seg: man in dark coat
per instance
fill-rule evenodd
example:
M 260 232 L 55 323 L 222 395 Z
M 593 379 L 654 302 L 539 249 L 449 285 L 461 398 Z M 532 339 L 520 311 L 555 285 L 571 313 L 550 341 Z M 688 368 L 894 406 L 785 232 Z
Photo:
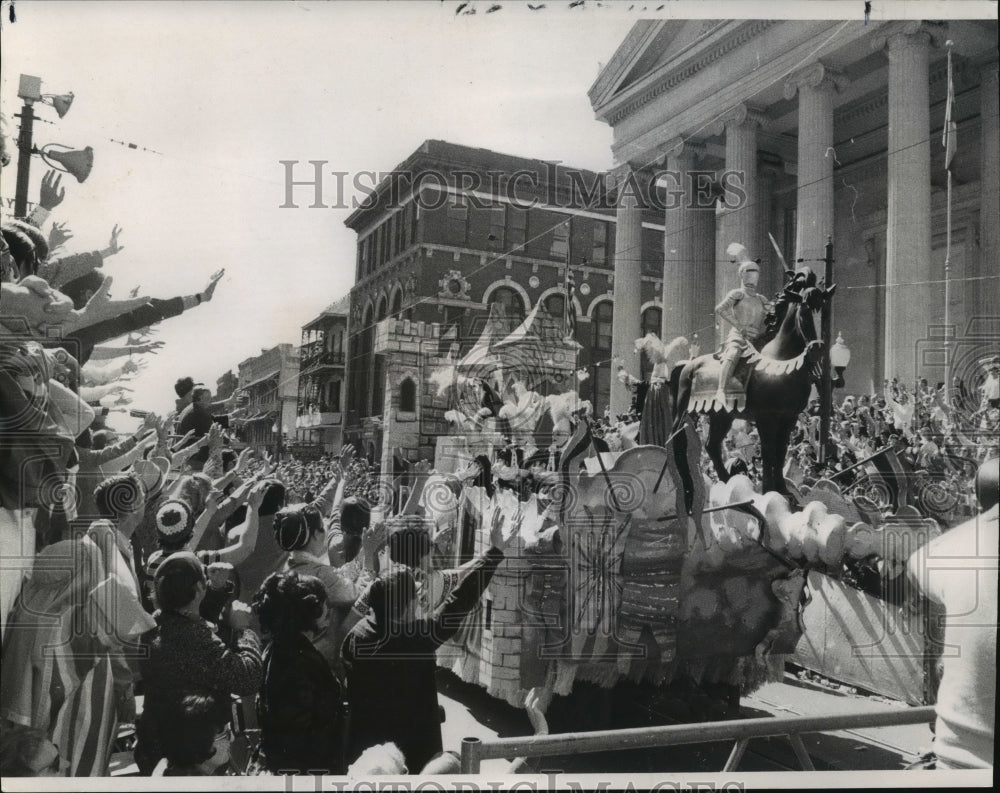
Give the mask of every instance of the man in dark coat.
M 467 575 L 437 617 L 417 620 L 412 617 L 417 603 L 415 581 L 409 569 L 397 569 L 372 584 L 367 596 L 371 614 L 355 626 L 345 641 L 343 650 L 350 715 L 348 762 L 352 762 L 368 747 L 393 741 L 404 754 L 409 770 L 417 774 L 442 748 L 440 717 L 435 680 L 435 651 L 458 632 L 463 620 L 476 605 L 504 556 L 502 548 L 509 539 L 503 536 L 502 521 L 494 521 L 491 533 L 492 547 L 469 565 Z

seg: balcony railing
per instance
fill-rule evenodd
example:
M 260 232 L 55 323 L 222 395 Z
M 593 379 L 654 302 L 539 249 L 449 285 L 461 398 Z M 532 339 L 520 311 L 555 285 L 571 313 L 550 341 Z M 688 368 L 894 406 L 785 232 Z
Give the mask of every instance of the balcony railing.
M 338 352 L 319 350 L 311 354 L 303 347 L 301 362 L 301 370 L 307 370 L 322 366 L 343 366 L 345 363 L 345 355 L 342 351 Z
M 318 412 L 304 412 L 296 417 L 296 429 L 302 429 L 315 428 L 329 426 L 336 426 L 341 424 L 343 416 L 342 412 L 323 411 Z

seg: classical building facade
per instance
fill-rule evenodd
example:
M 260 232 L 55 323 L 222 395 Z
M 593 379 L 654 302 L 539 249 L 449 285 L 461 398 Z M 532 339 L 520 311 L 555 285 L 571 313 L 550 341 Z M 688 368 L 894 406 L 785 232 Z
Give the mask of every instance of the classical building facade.
M 346 297 L 329 305 L 316 317 L 302 327 L 301 345 L 299 349 L 300 367 L 299 371 L 296 426 L 296 442 L 293 447 L 299 456 L 340 450 L 344 410 L 348 301 Z
M 616 284 L 616 214 L 606 194 L 607 175 L 430 139 L 380 183 L 369 202 L 350 216 L 346 224 L 358 234 L 356 283 L 350 293 L 346 419 L 343 436 L 375 460 L 382 459 L 386 417 L 408 372 L 390 342 L 381 350 L 376 349 L 377 327 L 389 318 L 410 323 L 391 327 L 410 356 L 419 345 L 425 359 L 467 353 L 482 333 L 493 305 L 497 303 L 510 331 L 540 303 L 553 318 L 565 317 L 567 265 L 573 271 L 576 338 L 580 345 L 576 366 L 589 376 L 575 387 L 601 411 L 608 404 L 612 378 L 612 330 Z M 637 326 L 658 331 L 661 325 L 663 219 L 648 211 L 632 234 L 628 256 L 638 264 L 630 287 L 639 297 Z M 405 435 L 445 435 L 449 428 L 437 418 L 432 424 L 407 431 Z M 386 438 L 386 444 L 405 447 L 412 455 L 417 449 Z M 416 381 L 417 394 L 422 394 L 428 384 Z
M 296 407 L 298 391 L 299 358 L 297 349 L 293 344 L 284 343 L 263 351 L 259 355 L 246 359 L 238 364 L 238 385 L 236 396 L 238 406 L 231 416 L 231 421 L 235 426 L 241 440 L 258 452 L 267 452 L 280 457 L 295 436 Z
M 730 242 L 742 242 L 762 264 L 762 284 L 769 292 L 781 285 L 781 268 L 770 234 L 791 266 L 800 259 L 820 273 L 828 237 L 835 246 L 833 332 L 842 332 L 853 352 L 845 389 L 859 392 L 887 378 L 945 380 L 945 352 L 950 353 L 950 375 L 969 379 L 984 350 L 995 350 L 1000 336 L 997 246 L 1000 220 L 997 42 L 997 21 L 901 22 L 849 21 L 743 20 L 641 21 L 634 26 L 588 92 L 596 116 L 613 127 L 618 180 L 659 181 L 679 199 L 659 212 L 665 235 L 662 275 L 663 335 L 669 339 L 703 326 L 715 303 L 738 281 L 725 249 Z M 635 364 L 625 353 L 639 334 L 641 310 L 648 297 L 637 290 L 638 261 L 621 255 L 616 256 L 613 354 Z M 947 51 L 952 50 L 957 152 L 952 163 L 951 256 L 946 280 L 946 174 L 942 136 L 948 90 Z M 633 249 L 635 232 L 646 219 L 636 202 L 618 202 L 617 251 Z M 617 392 L 612 401 L 620 405 L 627 395 Z

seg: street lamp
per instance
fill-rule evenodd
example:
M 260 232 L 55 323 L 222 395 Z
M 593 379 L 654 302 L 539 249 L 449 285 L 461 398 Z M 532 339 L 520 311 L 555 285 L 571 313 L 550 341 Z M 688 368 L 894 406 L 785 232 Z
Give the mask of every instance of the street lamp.
M 71 107 L 74 97 L 72 92 L 60 95 L 41 94 L 41 78 L 29 75 L 20 74 L 18 97 L 24 101 L 19 117 L 21 121 L 18 142 L 18 157 L 14 213 L 15 217 L 25 217 L 27 213 L 27 200 L 29 184 L 31 155 L 39 152 L 33 147 L 33 104 L 37 102 L 54 107 L 60 119 L 64 117 Z M 83 152 L 49 152 L 48 156 L 64 165 L 66 171 L 74 175 L 82 183 L 89 174 L 93 153 L 91 148 L 87 147 Z
M 850 362 L 851 356 L 850 350 L 844 341 L 842 334 L 838 332 L 837 338 L 830 351 L 830 363 L 836 374 L 836 378 L 832 383 L 832 388 L 843 388 L 845 384 L 843 374 Z

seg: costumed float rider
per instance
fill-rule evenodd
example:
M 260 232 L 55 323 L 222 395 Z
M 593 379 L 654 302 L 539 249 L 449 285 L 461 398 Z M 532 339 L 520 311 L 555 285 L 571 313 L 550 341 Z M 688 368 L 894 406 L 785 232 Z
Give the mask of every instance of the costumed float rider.
M 759 264 L 750 258 L 748 250 L 738 243 L 732 243 L 726 251 L 730 256 L 738 257 L 741 286 L 730 291 L 716 307 L 716 316 L 731 326 L 721 353 L 721 366 L 715 400 L 723 411 L 727 408 L 725 389 L 727 380 L 733 372 L 738 358 L 764 334 L 766 327 L 766 319 L 772 307 L 765 297 L 757 292 L 760 271 Z

